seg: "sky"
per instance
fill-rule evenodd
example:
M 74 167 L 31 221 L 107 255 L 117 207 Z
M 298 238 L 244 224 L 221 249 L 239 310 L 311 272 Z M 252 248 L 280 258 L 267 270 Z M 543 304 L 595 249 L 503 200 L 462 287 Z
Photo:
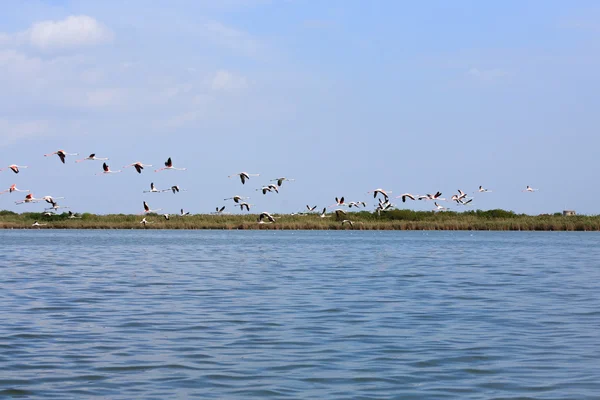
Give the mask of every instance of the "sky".
M 351 201 L 366 200 L 371 211 L 376 203 L 368 192 L 378 187 L 392 191 L 392 195 L 442 192 L 447 199 L 459 189 L 472 194 L 481 185 L 493 192 L 476 195 L 470 208 L 444 204 L 455 210 L 500 208 L 528 214 L 554 213 L 570 208 L 581 214 L 599 215 L 596 154 L 600 144 L 599 126 L 600 6 L 596 1 L 510 0 L 501 2 L 461 1 L 414 2 L 341 0 L 181 0 L 161 1 L 23 0 L 3 8 L 0 19 L 0 168 L 13 164 L 28 166 L 15 176 L 10 170 L 0 171 L 0 191 L 14 184 L 39 196 L 65 197 L 58 203 L 76 212 L 109 213 L 143 213 L 142 202 L 175 214 L 182 208 L 194 213 L 208 213 L 225 204 L 231 213 L 240 213 L 227 198 L 237 194 L 248 196 L 254 212 L 290 213 L 303 210 L 306 205 L 331 206 L 336 196 Z M 136 161 L 154 165 L 138 175 L 131 167 L 118 174 L 101 175 L 102 161 L 73 162 L 92 153 L 105 158 L 113 171 Z M 17 212 L 42 211 L 44 204 L 15 205 L 25 193 L 0 194 L 0 208 Z M 283 184 L 279 194 L 255 191 L 278 176 L 296 179 Z M 432 211 L 433 204 L 424 200 L 404 204 L 393 198 L 398 207 Z M 160 189 L 178 185 L 186 192 L 144 194 L 152 181 Z M 169 157 L 186 171 L 155 171 Z M 244 184 L 229 175 L 242 171 L 261 174 Z M 43 157 L 60 149 L 78 154 L 61 164 L 57 156 Z M 540 190 L 534 193 L 521 192 L 528 185 Z

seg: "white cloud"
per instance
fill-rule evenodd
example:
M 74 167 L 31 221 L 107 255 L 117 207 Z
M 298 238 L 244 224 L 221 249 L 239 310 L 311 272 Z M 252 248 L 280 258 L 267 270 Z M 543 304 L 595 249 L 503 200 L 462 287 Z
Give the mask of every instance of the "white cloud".
M 247 80 L 245 77 L 237 75 L 225 70 L 218 70 L 212 79 L 211 86 L 213 90 L 219 90 L 232 91 L 244 89 L 248 86 Z
M 216 21 L 209 21 L 202 26 L 202 33 L 212 41 L 221 46 L 229 48 L 232 50 L 240 51 L 250 55 L 255 55 L 259 48 L 258 42 L 248 35 L 247 33 L 240 31 Z
M 81 47 L 100 44 L 110 42 L 113 38 L 113 33 L 107 28 L 91 17 L 83 15 L 79 16 L 70 16 L 63 20 L 59 21 L 44 21 L 36 23 L 27 31 L 30 43 L 34 46 L 44 50 L 60 49 Z
M 56 21 L 50 20 L 38 22 L 34 23 L 30 28 L 25 31 L 12 34 L 0 32 L 0 45 L 5 46 L 16 46 L 29 45 L 43 51 L 47 51 L 73 49 L 102 44 L 112 41 L 114 37 L 112 31 L 90 16 L 82 15 L 77 16 L 69 16 L 65 19 Z

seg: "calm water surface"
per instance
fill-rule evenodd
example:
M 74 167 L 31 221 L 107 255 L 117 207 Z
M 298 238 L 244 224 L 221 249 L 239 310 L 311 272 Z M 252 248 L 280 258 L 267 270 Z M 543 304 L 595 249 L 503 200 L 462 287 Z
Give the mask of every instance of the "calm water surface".
M 1 232 L 0 278 L 0 398 L 80 399 L 85 398 L 126 399 L 207 398 L 400 399 L 600 399 L 600 233 L 514 232 L 202 231 L 80 231 L 18 230 Z

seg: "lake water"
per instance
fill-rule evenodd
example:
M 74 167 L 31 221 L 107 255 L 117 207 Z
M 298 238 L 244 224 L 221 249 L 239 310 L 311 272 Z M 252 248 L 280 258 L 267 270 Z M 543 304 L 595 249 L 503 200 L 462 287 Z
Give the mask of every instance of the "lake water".
M 600 399 L 600 233 L 551 232 L 206 231 L 16 230 L 0 232 L 3 251 L 0 255 L 0 398 L 79 399 L 85 398 L 124 399 L 210 398 L 219 399 Z

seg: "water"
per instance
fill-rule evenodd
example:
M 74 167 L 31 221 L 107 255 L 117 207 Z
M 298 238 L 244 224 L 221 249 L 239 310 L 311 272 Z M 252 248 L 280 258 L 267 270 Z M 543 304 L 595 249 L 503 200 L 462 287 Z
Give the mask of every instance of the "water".
M 271 231 L 83 231 L 17 230 L 0 232 L 3 251 L 0 257 L 0 397 L 80 399 L 85 398 L 133 399 L 198 398 L 208 399 L 289 398 L 312 399 L 600 399 L 600 234 L 556 232 L 394 232 L 323 231 L 313 232 Z

